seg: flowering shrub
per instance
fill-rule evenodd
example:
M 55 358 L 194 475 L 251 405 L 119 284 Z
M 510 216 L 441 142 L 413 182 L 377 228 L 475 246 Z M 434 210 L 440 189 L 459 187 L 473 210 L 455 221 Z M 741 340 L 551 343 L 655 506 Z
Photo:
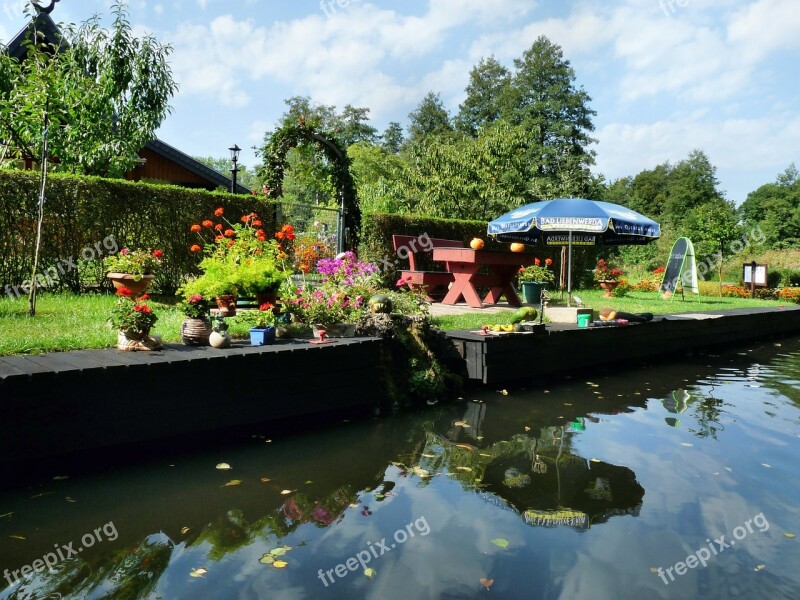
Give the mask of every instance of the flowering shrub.
M 163 251 L 159 250 L 146 251 L 141 249 L 131 250 L 127 248 L 122 248 L 118 253 L 104 258 L 104 266 L 107 272 L 123 273 L 133 275 L 135 280 L 140 280 L 143 275 L 150 275 L 155 274 L 162 261 Z
M 634 291 L 651 292 L 655 292 L 659 290 L 663 279 L 663 275 L 665 271 L 665 267 L 658 267 L 652 271 L 652 274 L 630 285 L 630 290 Z
M 777 297 L 782 300 L 796 303 L 800 303 L 800 288 L 783 288 L 777 293 Z
M 187 317 L 192 318 L 206 318 L 208 315 L 212 304 L 200 294 L 192 294 L 185 301 L 180 304 L 180 308 Z
M 594 280 L 598 282 L 605 281 L 614 281 L 619 280 L 621 276 L 625 273 L 622 269 L 615 268 L 607 261 L 603 259 L 599 259 L 594 272 Z
M 541 266 L 541 261 L 537 257 L 534 261 L 534 265 L 526 267 L 521 267 L 518 275 L 520 282 L 528 281 L 543 282 L 553 282 L 555 278 L 554 272 L 549 269 L 553 262 L 550 258 L 545 259 L 544 266 Z
M 334 255 L 334 247 L 333 240 L 320 231 L 321 225 L 319 222 L 315 222 L 313 231 L 297 234 L 292 247 L 291 259 L 292 269 L 297 272 L 306 274 L 309 273 L 319 260 L 330 257 Z
M 750 298 L 750 289 L 743 286 L 737 285 L 724 285 L 721 289 L 721 296 L 726 297 Z
M 249 310 L 241 311 L 233 318 L 237 323 L 241 323 L 247 325 L 251 328 L 260 329 L 264 329 L 275 324 L 275 315 L 273 311 L 274 305 L 268 302 L 260 305 L 257 310 Z
M 119 329 L 125 333 L 139 336 L 148 334 L 158 319 L 146 302 L 150 296 L 146 294 L 134 298 L 132 291 L 125 287 L 117 289 L 117 300 L 115 305 L 112 309 L 109 321 L 112 327 Z
M 355 323 L 365 314 L 367 309 L 364 295 L 354 295 L 324 287 L 316 289 L 306 287 L 296 290 L 294 298 L 284 299 L 284 302 L 296 318 L 309 325 L 329 325 L 337 323 Z
M 376 276 L 378 269 L 377 265 L 357 260 L 354 252 L 346 252 L 339 257 L 331 259 L 323 259 L 317 262 L 317 270 L 322 276 L 323 283 L 339 286 L 376 286 Z

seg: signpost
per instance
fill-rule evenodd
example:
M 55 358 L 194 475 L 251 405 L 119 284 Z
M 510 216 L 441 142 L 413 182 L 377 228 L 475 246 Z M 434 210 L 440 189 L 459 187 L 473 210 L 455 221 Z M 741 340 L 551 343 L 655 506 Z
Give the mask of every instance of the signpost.
M 755 298 L 755 287 L 767 287 L 768 283 L 767 278 L 768 268 L 768 264 L 757 264 L 754 260 L 752 263 L 743 263 L 743 274 L 742 278 L 745 285 L 750 287 L 751 298 Z
M 662 297 L 672 299 L 679 285 L 680 285 L 682 299 L 685 300 L 684 291 L 687 290 L 696 294 L 700 295 L 695 255 L 692 241 L 685 237 L 681 237 L 675 242 L 672 248 L 668 262 L 666 266 L 660 290 Z

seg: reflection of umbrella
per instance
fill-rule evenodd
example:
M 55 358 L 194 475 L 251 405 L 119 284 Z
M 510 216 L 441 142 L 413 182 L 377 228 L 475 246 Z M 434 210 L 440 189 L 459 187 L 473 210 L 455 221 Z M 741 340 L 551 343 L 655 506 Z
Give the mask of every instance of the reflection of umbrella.
M 487 232 L 501 242 L 521 242 L 527 244 L 544 244 L 550 246 L 568 245 L 568 304 L 571 297 L 572 280 L 571 275 L 572 245 L 594 245 L 600 241 L 608 245 L 639 245 L 648 243 L 660 236 L 660 225 L 636 212 L 616 204 L 578 198 L 564 198 L 533 203 L 518 208 L 490 222 Z

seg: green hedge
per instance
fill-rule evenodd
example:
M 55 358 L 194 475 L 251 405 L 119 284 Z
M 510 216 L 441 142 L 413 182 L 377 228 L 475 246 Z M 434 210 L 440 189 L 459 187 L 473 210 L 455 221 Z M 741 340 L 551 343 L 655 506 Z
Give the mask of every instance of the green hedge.
M 235 222 L 246 212 L 257 211 L 261 217 L 266 231 L 276 230 L 276 204 L 257 197 L 101 178 L 50 174 L 47 183 L 43 240 L 39 273 L 60 273 L 55 287 L 79 291 L 93 283 L 104 285 L 101 258 L 109 253 L 109 248 L 102 243 L 105 239 L 112 248 L 114 240 L 119 247 L 159 248 L 165 252 L 164 265 L 153 287 L 163 293 L 173 293 L 182 283 L 186 275 L 196 272 L 199 258 L 188 250 L 199 239 L 189 231 L 191 224 L 210 218 L 217 207 L 224 207 L 228 218 Z M 4 171 L 0 175 L 0 294 L 10 285 L 18 285 L 30 279 L 35 245 L 39 178 L 36 172 Z

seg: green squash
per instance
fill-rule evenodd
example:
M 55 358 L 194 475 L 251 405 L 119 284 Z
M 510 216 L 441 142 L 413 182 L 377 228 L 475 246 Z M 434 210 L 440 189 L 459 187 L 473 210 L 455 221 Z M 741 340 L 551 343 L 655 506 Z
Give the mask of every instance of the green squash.
M 511 323 L 515 324 L 524 321 L 533 321 L 537 318 L 538 314 L 537 309 L 530 306 L 523 306 L 516 310 L 511 319 Z
M 371 297 L 367 303 L 372 313 L 390 313 L 393 307 L 392 300 L 388 296 L 381 294 L 376 294 Z

